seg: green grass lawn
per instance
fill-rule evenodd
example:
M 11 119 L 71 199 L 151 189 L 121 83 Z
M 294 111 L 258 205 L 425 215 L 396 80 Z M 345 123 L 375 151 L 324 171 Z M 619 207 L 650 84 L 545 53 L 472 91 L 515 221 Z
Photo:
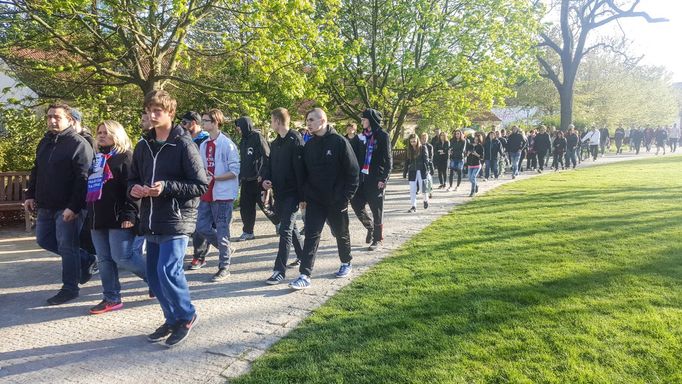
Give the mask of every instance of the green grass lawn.
M 238 383 L 682 383 L 682 157 L 669 157 L 601 166 L 572 172 L 556 173 L 503 186 L 466 204 L 431 225 L 391 256 L 344 289 L 256 362 L 251 373 L 232 382 Z

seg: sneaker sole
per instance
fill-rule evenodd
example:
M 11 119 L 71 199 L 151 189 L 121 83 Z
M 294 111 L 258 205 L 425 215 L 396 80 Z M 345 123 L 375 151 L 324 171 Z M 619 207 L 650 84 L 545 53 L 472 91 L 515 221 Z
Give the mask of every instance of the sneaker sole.
M 108 312 L 115 311 L 120 309 L 123 307 L 123 303 L 121 303 L 115 306 L 111 307 L 110 307 L 100 311 L 96 311 L 90 310 L 90 314 L 95 315 L 102 314 Z
M 303 286 L 305 287 L 297 286 L 289 285 L 290 288 L 294 290 L 304 290 L 308 288 L 310 288 L 310 286 Z
M 198 317 L 196 314 L 195 317 L 194 322 L 192 326 L 188 331 L 184 338 L 180 340 L 174 344 L 170 344 L 165 343 L 163 344 L 166 348 L 170 348 L 169 349 L 177 346 L 183 343 L 189 336 L 193 328 L 197 325 L 198 321 Z
M 277 285 L 281 283 L 282 282 L 281 280 L 279 281 L 265 280 L 266 284 L 271 285 Z

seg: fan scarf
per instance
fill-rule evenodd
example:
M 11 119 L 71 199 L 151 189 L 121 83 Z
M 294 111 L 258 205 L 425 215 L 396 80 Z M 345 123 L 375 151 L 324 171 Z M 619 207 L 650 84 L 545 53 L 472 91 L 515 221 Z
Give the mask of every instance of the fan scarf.
M 113 175 L 107 163 L 109 158 L 116 154 L 115 150 L 107 154 L 98 153 L 94 159 L 91 168 L 91 173 L 88 178 L 88 187 L 86 197 L 86 202 L 94 202 L 101 199 L 104 184 L 109 180 L 113 178 Z

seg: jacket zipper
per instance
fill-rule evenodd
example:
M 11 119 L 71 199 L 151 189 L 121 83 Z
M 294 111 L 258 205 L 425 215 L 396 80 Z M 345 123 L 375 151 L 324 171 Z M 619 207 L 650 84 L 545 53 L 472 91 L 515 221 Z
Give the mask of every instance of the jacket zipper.
M 159 149 L 156 155 L 155 156 L 153 152 L 147 141 L 145 139 L 145 143 L 147 144 L 149 150 L 152 155 L 153 161 L 153 165 L 151 182 L 152 186 L 154 184 L 156 165 L 157 157 L 158 155 L 167 144 L 165 142 Z M 150 207 L 149 220 L 148 227 L 150 231 L 152 230 L 151 225 L 152 225 L 153 205 L 153 200 L 150 196 L 149 198 L 150 202 Z

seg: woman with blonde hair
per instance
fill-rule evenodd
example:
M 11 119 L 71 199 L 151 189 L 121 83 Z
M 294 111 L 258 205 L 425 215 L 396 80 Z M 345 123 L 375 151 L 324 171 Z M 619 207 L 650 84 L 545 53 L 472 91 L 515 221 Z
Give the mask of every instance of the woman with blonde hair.
M 127 180 L 132 161 L 131 142 L 120 122 L 106 120 L 97 126 L 96 137 L 98 151 L 90 170 L 86 200 L 91 221 L 91 233 L 97 259 L 103 290 L 103 301 L 90 309 L 90 314 L 99 314 L 119 309 L 123 306 L 121 301 L 119 277 L 118 273 L 119 267 L 126 269 L 146 281 L 145 264 L 141 254 L 133 252 L 133 244 L 137 230 L 139 205 L 129 198 L 127 191 Z

